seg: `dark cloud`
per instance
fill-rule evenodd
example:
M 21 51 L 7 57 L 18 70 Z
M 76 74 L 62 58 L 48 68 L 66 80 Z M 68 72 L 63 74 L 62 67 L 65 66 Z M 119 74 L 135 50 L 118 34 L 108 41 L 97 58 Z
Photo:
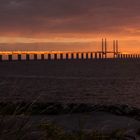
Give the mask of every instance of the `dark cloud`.
M 101 32 L 106 33 L 110 32 L 112 33 L 119 32 L 131 34 L 134 34 L 136 29 L 137 30 L 136 34 L 139 35 L 140 25 L 140 0 L 0 0 L 0 35 L 10 35 L 17 34 L 25 36 L 30 36 L 40 34 L 57 33 L 61 34 L 62 33 L 97 33 Z M 133 28 L 133 31 L 127 30 L 127 28 Z

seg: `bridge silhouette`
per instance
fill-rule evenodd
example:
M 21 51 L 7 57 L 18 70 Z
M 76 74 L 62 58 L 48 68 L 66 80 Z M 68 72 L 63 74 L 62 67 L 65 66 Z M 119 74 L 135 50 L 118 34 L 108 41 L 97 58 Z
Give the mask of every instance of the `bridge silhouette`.
M 103 39 L 102 40 L 101 50 L 97 51 L 84 51 L 86 52 L 80 51 L 0 51 L 0 61 L 5 61 L 4 57 L 6 56 L 8 61 L 23 61 L 23 60 L 27 61 L 34 60 L 34 61 L 41 60 L 90 60 L 88 59 L 95 60 L 101 60 L 106 59 L 104 60 L 111 59 L 138 59 L 140 58 L 140 54 L 134 54 L 126 53 L 128 54 L 119 51 L 119 44 L 118 40 L 113 40 L 113 46 L 112 50 L 108 50 L 108 49 L 107 38 Z M 15 59 L 12 58 L 16 55 L 18 57 Z M 23 54 L 25 57 L 25 59 L 23 59 Z M 112 55 L 112 57 L 107 57 L 110 55 Z M 32 56 L 33 58 L 30 57 Z

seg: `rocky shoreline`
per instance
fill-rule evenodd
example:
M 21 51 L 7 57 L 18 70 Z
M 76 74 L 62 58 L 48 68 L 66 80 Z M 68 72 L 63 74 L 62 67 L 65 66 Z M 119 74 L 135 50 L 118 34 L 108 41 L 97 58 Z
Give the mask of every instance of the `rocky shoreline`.
M 89 104 L 79 104 L 71 103 L 67 104 L 57 103 L 37 103 L 29 103 L 23 102 L 19 103 L 7 102 L 1 102 L 0 105 L 0 114 L 12 115 L 14 113 L 18 115 L 22 114 L 39 115 L 56 115 L 65 114 L 82 113 L 86 113 L 96 111 L 102 111 L 110 113 L 121 116 L 125 116 L 133 118 L 137 120 L 140 120 L 140 109 L 138 108 L 127 105 L 118 104 L 110 105 Z
M 51 136 L 52 140 L 57 140 L 52 136 L 58 136 L 64 137 L 69 140 L 77 140 L 79 137 L 79 132 L 81 132 L 84 137 L 84 140 L 88 137 L 92 139 L 94 134 L 97 138 L 103 139 L 103 137 L 108 137 L 104 140 L 118 140 L 122 138 L 122 140 L 139 140 L 140 131 L 139 127 L 140 121 L 140 109 L 126 105 L 118 105 L 120 104 L 112 105 L 106 105 L 84 104 L 78 104 L 70 103 L 72 104 L 52 103 L 32 103 L 20 102 L 16 103 L 10 102 L 0 102 L 0 110 L 1 122 L 2 128 L 1 126 L 2 131 L 7 131 L 10 127 L 10 131 L 14 130 L 18 132 L 20 127 L 24 127 L 20 131 L 21 135 L 25 134 L 25 140 L 28 136 L 28 138 L 37 140 L 39 138 L 43 135 L 44 139 L 44 133 L 49 132 L 53 132 L 57 131 L 56 135 Z M 9 135 L 14 137 L 14 140 L 16 136 L 15 132 L 14 134 L 9 133 L 4 136 L 9 137 Z M 63 134 L 59 133 L 59 128 L 63 128 Z M 76 138 L 69 139 L 69 135 Z M 28 132 L 24 133 L 25 130 L 28 130 Z

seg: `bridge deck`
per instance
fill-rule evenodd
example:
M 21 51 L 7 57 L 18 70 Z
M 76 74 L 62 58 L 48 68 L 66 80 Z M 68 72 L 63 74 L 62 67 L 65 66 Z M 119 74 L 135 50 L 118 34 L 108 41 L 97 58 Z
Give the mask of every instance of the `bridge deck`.
M 96 59 L 113 58 L 140 58 L 140 54 L 128 54 L 120 52 L 106 51 L 107 52 L 101 51 L 84 51 L 86 52 L 80 51 L 0 51 L 0 61 L 7 60 L 11 61 L 16 59 L 17 60 L 24 60 L 22 59 L 29 60 L 44 60 L 48 59 L 46 60 L 56 59 L 54 60 L 61 59 L 68 59 Z
M 66 54 L 66 53 L 70 54 L 74 53 L 72 54 L 81 53 L 105 53 L 101 51 L 83 51 L 85 52 L 81 51 L 0 51 L 0 54 L 4 55 L 13 54 Z M 108 53 L 115 53 L 112 51 L 107 51 L 109 52 L 105 52 Z M 119 51 L 118 53 L 120 53 Z

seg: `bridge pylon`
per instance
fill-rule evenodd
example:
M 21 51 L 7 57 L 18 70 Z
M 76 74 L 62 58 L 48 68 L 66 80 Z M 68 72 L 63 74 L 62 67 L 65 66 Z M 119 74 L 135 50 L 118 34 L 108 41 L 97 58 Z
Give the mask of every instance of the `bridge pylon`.
M 118 57 L 119 51 L 119 47 L 118 40 L 113 40 L 113 50 L 114 58 Z
M 102 58 L 107 58 L 107 39 L 105 38 L 106 39 L 102 39 L 102 49 L 101 54 L 102 52 Z

